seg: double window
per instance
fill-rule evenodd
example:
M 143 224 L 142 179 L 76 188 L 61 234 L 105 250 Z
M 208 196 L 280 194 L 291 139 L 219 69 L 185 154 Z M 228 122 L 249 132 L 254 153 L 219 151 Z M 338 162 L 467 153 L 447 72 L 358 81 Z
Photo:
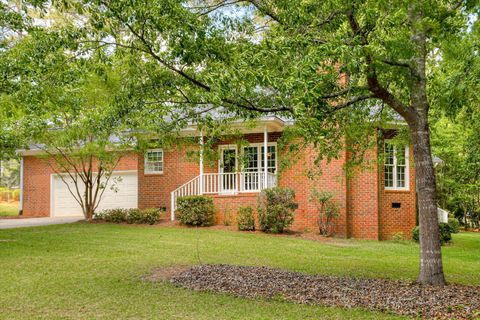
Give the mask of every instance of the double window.
M 162 149 L 155 149 L 151 150 L 146 151 L 145 157 L 144 172 L 147 174 L 159 174 L 163 173 L 164 165 L 164 154 Z
M 265 150 L 264 145 L 256 145 L 252 144 L 254 145 L 247 146 L 243 148 L 245 160 L 243 164 L 243 171 L 248 172 L 264 171 L 265 165 L 264 160 L 265 154 Z M 277 167 L 277 163 L 276 144 L 269 144 L 267 147 L 267 163 L 266 168 L 268 172 L 272 173 L 276 173 Z
M 384 183 L 385 189 L 390 190 L 409 190 L 409 174 L 408 157 L 409 151 L 408 146 L 404 147 L 400 147 L 387 142 L 385 145 L 384 175 Z

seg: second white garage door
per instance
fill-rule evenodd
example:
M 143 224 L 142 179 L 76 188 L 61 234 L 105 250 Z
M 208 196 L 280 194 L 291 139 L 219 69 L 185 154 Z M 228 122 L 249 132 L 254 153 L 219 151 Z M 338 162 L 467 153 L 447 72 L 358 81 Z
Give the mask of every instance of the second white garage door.
M 109 184 L 106 188 L 99 204 L 97 211 L 105 209 L 124 208 L 137 208 L 138 196 L 138 183 L 137 172 L 130 171 L 128 172 L 115 172 L 112 176 Z M 51 191 L 52 195 L 51 202 L 52 200 L 51 213 L 52 217 L 82 216 L 83 214 L 80 206 L 69 191 L 66 185 L 59 176 L 54 175 L 52 179 Z M 69 182 L 72 189 L 74 191 L 73 183 L 65 176 L 65 180 Z

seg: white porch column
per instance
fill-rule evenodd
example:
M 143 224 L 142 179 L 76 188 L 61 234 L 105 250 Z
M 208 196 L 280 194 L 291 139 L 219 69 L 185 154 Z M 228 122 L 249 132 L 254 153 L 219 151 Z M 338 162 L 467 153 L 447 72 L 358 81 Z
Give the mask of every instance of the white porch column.
M 172 193 L 171 191 L 171 221 L 174 221 L 175 219 L 175 212 L 176 200 L 176 196 L 173 191 Z
M 268 156 L 267 158 L 268 148 L 268 138 L 267 125 L 265 125 L 264 128 L 264 164 L 263 168 L 264 172 L 264 188 L 267 188 L 268 186 L 268 181 L 267 166 L 268 168 L 267 162 Z
M 200 175 L 199 184 L 200 182 L 199 191 L 200 195 L 204 194 L 203 193 L 204 183 L 203 184 L 204 178 L 204 141 L 203 132 L 201 132 L 200 141 L 200 164 L 199 162 L 200 169 Z

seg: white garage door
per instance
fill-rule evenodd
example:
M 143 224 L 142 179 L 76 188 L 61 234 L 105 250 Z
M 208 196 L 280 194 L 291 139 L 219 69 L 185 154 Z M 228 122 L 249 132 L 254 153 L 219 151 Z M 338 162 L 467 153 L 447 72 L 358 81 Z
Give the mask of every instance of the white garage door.
M 104 192 L 97 210 L 98 211 L 105 209 L 122 208 L 137 208 L 138 192 L 138 185 L 137 172 L 115 172 L 112 176 Z M 52 201 L 51 216 L 56 217 L 79 216 L 83 215 L 81 207 L 69 191 L 66 185 L 58 175 L 53 175 L 51 190 L 52 192 Z M 66 175 L 64 180 L 69 182 L 72 191 L 75 191 L 73 184 Z

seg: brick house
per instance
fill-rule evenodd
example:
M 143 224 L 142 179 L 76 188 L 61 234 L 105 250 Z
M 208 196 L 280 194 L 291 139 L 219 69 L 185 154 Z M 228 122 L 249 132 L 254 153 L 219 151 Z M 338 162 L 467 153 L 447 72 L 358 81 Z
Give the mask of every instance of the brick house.
M 384 147 L 384 142 L 378 142 L 378 147 L 368 150 L 365 156 L 373 164 L 366 168 L 358 168 L 353 175 L 345 175 L 344 166 L 350 155 L 345 148 L 338 159 L 321 163 L 322 174 L 312 180 L 306 177 L 306 171 L 313 166 L 315 157 L 311 149 L 306 149 L 284 170 L 279 171 L 279 158 L 283 157 L 277 146 L 278 140 L 289 123 L 276 117 L 268 117 L 257 121 L 256 127 L 243 127 L 239 124 L 247 144 L 238 145 L 228 141 L 221 141 L 214 147 L 218 149 L 219 159 L 214 165 L 205 165 L 201 151 L 199 161 L 193 161 L 188 155 L 188 147 L 149 150 L 144 154 L 131 153 L 123 156 L 113 175 L 123 177 L 114 191 L 106 189 L 99 209 L 122 207 L 127 208 L 137 207 L 142 208 L 157 207 L 165 209 L 171 219 L 175 219 L 176 200 L 179 196 L 204 194 L 212 197 L 217 211 L 217 223 L 223 223 L 226 218 L 234 224 L 237 207 L 250 205 L 255 208 L 258 193 L 264 188 L 276 186 L 292 188 L 296 194 L 296 200 L 299 204 L 292 229 L 299 231 L 314 231 L 318 229 L 316 206 L 308 199 L 312 189 L 334 193 L 334 200 L 340 208 L 340 216 L 335 223 L 335 236 L 369 239 L 390 239 L 394 234 L 401 233 L 408 238 L 416 222 L 415 170 L 412 164 L 412 149 L 408 146 L 399 150 L 387 144 L 384 164 L 379 165 L 377 160 Z M 81 214 L 81 210 L 69 192 L 66 186 L 46 162 L 38 157 L 39 150 L 25 150 L 20 152 L 22 157 L 21 176 L 21 209 L 24 216 L 65 216 Z M 189 149 L 203 150 L 201 134 L 192 126 L 184 131 L 185 135 L 199 138 L 199 144 Z

